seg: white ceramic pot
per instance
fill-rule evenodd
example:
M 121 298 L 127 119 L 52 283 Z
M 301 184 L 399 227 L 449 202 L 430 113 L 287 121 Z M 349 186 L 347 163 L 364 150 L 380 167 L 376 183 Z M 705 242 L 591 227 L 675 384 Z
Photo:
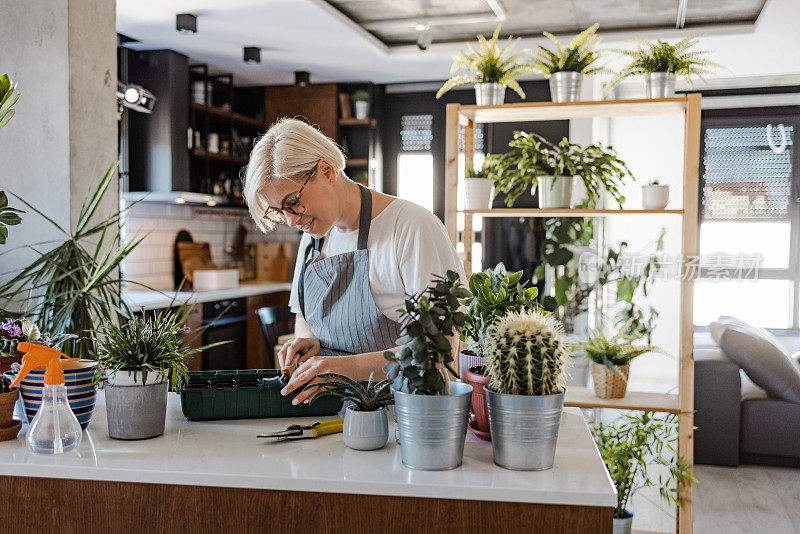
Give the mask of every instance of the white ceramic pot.
M 538 179 L 538 188 L 539 208 L 544 209 L 571 208 L 573 185 L 575 181 L 575 177 L 571 176 L 540 176 Z
M 469 177 L 464 179 L 465 187 L 465 209 L 470 210 L 484 210 L 491 207 L 493 180 L 489 178 L 483 178 Z
M 366 119 L 368 115 L 368 111 L 369 103 L 368 101 L 355 101 L 355 117 L 358 119 Z
M 625 511 L 626 517 L 622 518 L 613 518 L 613 534 L 630 534 L 632 526 L 633 514 L 626 510 Z
M 644 210 L 661 210 L 666 208 L 669 200 L 669 185 L 653 185 L 651 184 L 642 186 L 642 205 Z
M 155 384 L 160 384 L 166 380 L 166 375 L 155 372 L 148 372 L 145 384 L 141 371 L 120 371 L 122 370 L 111 373 L 106 373 L 106 378 L 109 385 L 116 386 L 139 386 Z
M 356 411 L 353 406 L 348 406 L 345 413 L 343 428 L 343 437 L 346 446 L 356 450 L 374 450 L 382 448 L 386 444 L 388 437 L 388 422 L 385 407 L 374 411 Z

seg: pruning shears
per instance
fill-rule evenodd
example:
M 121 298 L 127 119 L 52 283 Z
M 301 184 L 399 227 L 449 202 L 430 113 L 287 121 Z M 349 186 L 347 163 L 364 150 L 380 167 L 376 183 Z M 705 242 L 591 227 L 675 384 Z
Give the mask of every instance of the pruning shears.
M 297 439 L 310 438 L 315 438 L 326 435 L 339 433 L 343 431 L 343 419 L 336 419 L 328 421 L 318 422 L 311 425 L 290 425 L 286 430 L 264 434 L 257 435 L 257 437 L 262 438 Z

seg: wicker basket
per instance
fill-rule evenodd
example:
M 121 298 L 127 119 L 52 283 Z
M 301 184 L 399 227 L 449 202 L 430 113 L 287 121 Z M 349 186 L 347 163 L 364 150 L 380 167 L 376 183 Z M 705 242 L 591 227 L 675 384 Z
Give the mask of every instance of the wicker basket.
M 599 398 L 610 399 L 624 398 L 625 397 L 630 368 L 629 364 L 619 366 L 619 370 L 625 376 L 625 380 L 616 373 L 604 365 L 591 362 L 591 371 L 596 394 Z

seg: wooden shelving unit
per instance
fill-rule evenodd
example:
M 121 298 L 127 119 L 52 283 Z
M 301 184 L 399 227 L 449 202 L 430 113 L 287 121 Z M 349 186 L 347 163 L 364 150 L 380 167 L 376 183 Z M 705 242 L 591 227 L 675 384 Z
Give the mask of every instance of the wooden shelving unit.
M 196 110 L 219 118 L 232 120 L 235 123 L 247 125 L 256 128 L 264 128 L 264 122 L 253 118 L 221 108 L 212 106 L 207 106 L 203 104 L 191 101 L 190 106 Z
M 339 118 L 339 126 L 376 126 L 377 124 L 376 119 L 372 118 L 361 119 L 353 118 Z
M 698 197 L 700 144 L 700 94 L 689 94 L 678 98 L 558 103 L 545 102 L 482 106 L 448 104 L 446 112 L 445 227 L 454 246 L 458 243 L 457 208 L 458 186 L 459 127 L 464 126 L 464 154 L 466 161 L 471 161 L 474 154 L 474 126 L 479 123 L 538 121 L 625 116 L 680 114 L 685 117 L 682 210 L 597 210 L 575 209 L 544 210 L 534 209 L 496 209 L 461 211 L 464 217 L 463 242 L 464 246 L 463 261 L 467 276 L 472 272 L 472 245 L 474 241 L 473 218 L 478 215 L 485 217 L 600 217 L 634 215 L 648 216 L 669 214 L 682 217 L 681 253 L 685 256 L 697 254 Z M 693 459 L 694 362 L 693 357 L 693 282 L 690 276 L 681 276 L 679 296 L 680 329 L 678 333 L 680 345 L 678 394 L 660 394 L 629 391 L 625 398 L 616 400 L 599 399 L 589 388 L 569 388 L 565 405 L 586 408 L 605 408 L 680 413 L 678 453 L 689 461 Z M 693 487 L 688 483 L 682 489 L 676 524 L 678 534 L 689 534 L 693 531 L 692 518 Z
M 216 161 L 225 162 L 241 165 L 247 165 L 249 158 L 221 153 L 208 152 L 208 151 L 201 149 L 195 149 L 191 152 L 193 157 L 204 159 L 211 159 Z

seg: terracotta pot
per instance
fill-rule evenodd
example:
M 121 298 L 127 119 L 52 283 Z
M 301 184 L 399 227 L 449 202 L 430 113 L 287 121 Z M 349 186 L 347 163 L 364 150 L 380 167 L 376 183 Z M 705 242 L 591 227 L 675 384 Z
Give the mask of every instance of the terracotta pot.
M 11 391 L 0 394 L 0 428 L 4 428 L 9 427 L 12 423 L 12 418 L 15 405 L 19 395 L 19 389 L 14 387 Z
M 626 393 L 627 385 L 630 369 L 630 364 L 619 366 L 620 372 L 624 375 L 624 379 L 616 373 L 604 365 L 591 362 L 591 371 L 596 394 L 599 398 L 610 399 L 624 398 Z
M 472 396 L 472 409 L 475 416 L 477 429 L 481 432 L 490 434 L 490 428 L 486 397 L 484 386 L 489 385 L 490 377 L 484 374 L 484 366 L 476 366 L 470 368 L 465 374 L 465 380 L 473 387 Z

